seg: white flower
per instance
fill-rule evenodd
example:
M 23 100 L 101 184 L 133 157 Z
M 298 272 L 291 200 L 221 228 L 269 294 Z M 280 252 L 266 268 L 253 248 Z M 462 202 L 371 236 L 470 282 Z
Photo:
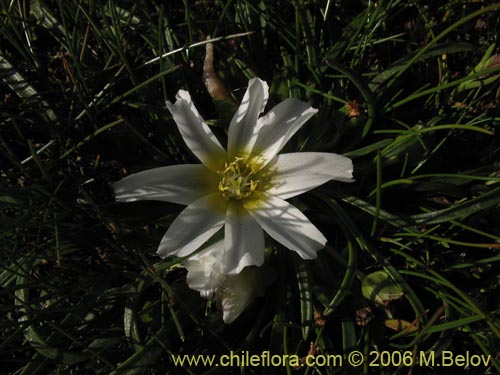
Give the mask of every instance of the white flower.
M 201 296 L 205 298 L 211 298 L 216 291 L 220 289 L 226 278 L 225 274 L 221 272 L 221 264 L 224 253 L 224 241 L 221 240 L 193 255 L 183 262 L 183 264 L 188 271 L 186 281 L 190 288 L 200 292 Z
M 221 272 L 221 263 L 224 252 L 224 241 L 221 240 L 193 255 L 182 263 L 188 271 L 187 276 L 187 283 L 190 288 L 200 292 L 200 295 L 205 298 L 210 298 L 214 296 L 218 306 L 223 311 L 223 321 L 227 324 L 232 323 L 250 304 L 255 298 L 263 295 L 268 284 L 272 281 L 272 277 L 264 267 L 248 267 L 242 270 L 239 274 L 231 275 L 227 275 Z
M 353 162 L 346 157 L 329 153 L 301 153 L 277 154 L 287 142 L 317 110 L 297 99 L 288 99 L 275 106 L 266 115 L 259 117 L 264 110 L 268 97 L 268 85 L 263 81 L 256 78 L 250 80 L 248 88 L 238 109 L 231 121 L 228 133 L 228 147 L 226 152 L 196 109 L 188 92 L 180 90 L 177 95 L 175 104 L 166 102 L 186 144 L 202 164 L 166 166 L 131 175 L 113 184 L 117 201 L 160 200 L 187 205 L 170 226 L 160 243 L 158 253 L 161 257 L 174 256 L 189 256 L 224 226 L 224 251 L 220 263 L 220 271 L 224 274 L 237 274 L 246 266 L 264 264 L 264 231 L 286 247 L 296 252 L 304 259 L 312 259 L 326 243 L 326 238 L 298 209 L 284 200 L 303 193 L 330 180 L 352 181 Z
M 224 323 L 229 324 L 233 322 L 252 302 L 256 298 L 264 295 L 267 284 L 264 277 L 262 268 L 251 267 L 247 267 L 240 273 L 236 275 L 228 275 L 222 288 L 217 294 L 217 301 L 223 313 L 223 319 Z

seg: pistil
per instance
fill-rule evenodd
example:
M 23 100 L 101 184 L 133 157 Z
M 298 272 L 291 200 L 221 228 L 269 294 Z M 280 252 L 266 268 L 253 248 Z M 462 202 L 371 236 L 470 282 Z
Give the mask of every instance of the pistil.
M 223 197 L 228 200 L 234 199 L 241 200 L 250 197 L 257 187 L 259 181 L 255 179 L 255 170 L 248 164 L 241 163 L 244 159 L 240 157 L 236 157 L 231 163 L 225 163 L 225 169 L 217 172 L 222 175 L 222 177 L 217 188 L 222 192 Z

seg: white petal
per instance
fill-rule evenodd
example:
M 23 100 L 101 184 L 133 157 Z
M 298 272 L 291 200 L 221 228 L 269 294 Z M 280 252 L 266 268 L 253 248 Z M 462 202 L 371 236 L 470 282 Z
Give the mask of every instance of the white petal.
M 141 200 L 157 200 L 170 202 L 187 205 L 217 189 L 218 176 L 202 164 L 176 165 L 151 169 L 130 175 L 114 183 L 113 186 L 117 201 L 122 201 L 127 202 Z
M 171 224 L 168 230 L 162 239 L 157 252 L 160 257 L 164 258 L 171 255 L 181 256 L 187 256 L 197 249 L 210 238 L 224 225 L 225 217 L 225 201 L 219 193 L 215 193 L 203 197 L 186 207 Z
M 182 263 L 188 271 L 186 281 L 191 289 L 199 291 L 202 297 L 209 298 L 221 287 L 226 277 L 226 275 L 221 272 L 221 264 L 224 253 L 224 241 L 221 240 L 195 254 Z
M 225 251 L 222 268 L 222 272 L 229 274 L 237 274 L 241 272 L 243 268 L 252 265 L 259 266 L 263 264 L 264 260 L 264 235 L 262 229 L 250 215 L 246 211 L 239 202 L 228 204 L 225 228 Z
M 314 188 L 330 180 L 336 180 L 346 182 L 355 182 L 352 178 L 353 170 L 353 164 L 350 158 L 331 153 L 291 153 L 289 154 L 278 154 L 268 166 L 271 177 L 266 193 L 285 199 L 301 194 Z
M 223 313 L 223 319 L 224 323 L 229 324 L 233 322 L 250 304 L 256 297 L 263 294 L 258 292 L 261 288 L 260 285 L 262 281 L 260 277 L 261 273 L 259 269 L 253 267 L 251 268 L 245 268 L 240 274 L 228 276 L 225 282 L 225 286 L 222 291 L 218 293 L 218 297 Z
M 179 90 L 176 96 L 177 101 L 173 104 L 167 101 L 167 107 L 171 113 L 185 142 L 189 148 L 198 159 L 209 168 L 214 171 L 219 170 L 224 164 L 226 156 L 225 151 L 217 139 L 199 113 L 194 105 L 188 92 L 183 90 Z
M 313 259 L 317 257 L 316 253 L 325 246 L 327 240 L 322 234 L 307 218 L 304 214 L 291 204 L 277 197 L 259 192 L 254 192 L 256 200 L 246 202 L 245 207 L 263 229 L 273 238 L 288 248 L 297 252 L 304 259 Z
M 259 161 L 263 166 L 269 162 L 283 147 L 294 134 L 301 128 L 303 124 L 317 112 L 317 109 L 312 108 L 309 104 L 295 99 L 287 99 L 274 107 L 264 116 L 259 119 L 257 126 L 260 130 L 252 152 L 252 156 L 260 156 Z
M 254 77 L 249 82 L 247 90 L 237 111 L 232 118 L 228 133 L 228 155 L 230 160 L 245 153 L 250 153 L 256 140 L 258 132 L 257 123 L 258 116 L 263 112 L 268 100 L 268 86 L 266 82 Z

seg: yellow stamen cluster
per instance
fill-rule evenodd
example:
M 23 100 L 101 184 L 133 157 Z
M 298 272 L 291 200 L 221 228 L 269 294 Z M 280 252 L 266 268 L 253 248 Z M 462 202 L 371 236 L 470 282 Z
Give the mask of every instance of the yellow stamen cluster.
M 254 179 L 256 171 L 248 164 L 241 163 L 244 159 L 237 156 L 232 163 L 225 163 L 225 169 L 217 172 L 222 175 L 222 177 L 217 188 L 222 192 L 223 197 L 228 200 L 234 199 L 239 200 L 250 197 L 257 187 L 259 181 Z

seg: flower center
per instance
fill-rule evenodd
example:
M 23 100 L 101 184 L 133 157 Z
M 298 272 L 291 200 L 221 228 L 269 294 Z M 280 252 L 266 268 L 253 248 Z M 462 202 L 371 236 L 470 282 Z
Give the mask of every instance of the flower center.
M 259 181 L 255 179 L 256 170 L 249 164 L 241 163 L 244 159 L 239 157 L 235 157 L 234 161 L 230 163 L 225 162 L 225 169 L 216 173 L 223 175 L 219 183 L 218 188 L 222 193 L 223 197 L 228 200 L 234 199 L 239 200 L 250 197 L 257 187 Z

